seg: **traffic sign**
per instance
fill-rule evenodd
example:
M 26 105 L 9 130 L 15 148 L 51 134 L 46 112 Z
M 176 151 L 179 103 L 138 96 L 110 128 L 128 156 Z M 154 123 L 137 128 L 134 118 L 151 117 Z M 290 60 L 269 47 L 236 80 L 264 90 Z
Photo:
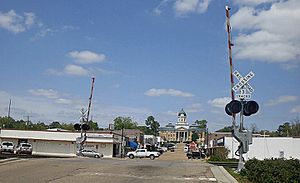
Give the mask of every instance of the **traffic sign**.
M 255 90 L 247 83 L 254 77 L 254 73 L 252 71 L 248 73 L 245 77 L 241 77 L 243 76 L 237 71 L 234 71 L 233 73 L 239 81 L 235 86 L 233 86 L 232 90 L 236 92 L 242 88 L 244 86 L 245 86 L 247 90 L 251 93 Z
M 251 98 L 251 94 L 247 94 L 246 89 L 241 89 L 240 92 L 240 94 L 236 94 L 236 97 L 242 100 L 245 99 L 250 99 Z
M 240 99 L 251 99 L 251 94 L 236 94 L 236 97 Z

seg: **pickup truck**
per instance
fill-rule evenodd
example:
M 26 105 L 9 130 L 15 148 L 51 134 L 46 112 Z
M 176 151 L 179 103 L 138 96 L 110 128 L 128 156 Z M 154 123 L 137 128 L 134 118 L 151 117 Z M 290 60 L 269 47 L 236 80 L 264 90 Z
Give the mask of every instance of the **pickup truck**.
M 135 158 L 136 157 L 141 158 L 148 157 L 152 160 L 156 159 L 155 158 L 160 156 L 160 153 L 159 152 L 155 152 L 149 151 L 146 149 L 137 149 L 136 151 L 132 151 L 127 153 L 127 156 L 131 159 Z

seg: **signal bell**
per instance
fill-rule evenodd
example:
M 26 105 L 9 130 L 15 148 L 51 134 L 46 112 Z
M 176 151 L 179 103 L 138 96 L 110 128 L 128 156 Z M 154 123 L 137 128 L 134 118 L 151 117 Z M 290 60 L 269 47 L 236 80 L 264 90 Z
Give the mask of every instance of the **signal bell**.
M 91 128 L 90 127 L 89 125 L 85 123 L 81 125 L 82 124 L 77 123 L 75 124 L 74 125 L 74 129 L 78 131 L 82 129 L 82 130 L 87 131 Z
M 232 100 L 231 102 L 226 105 L 225 110 L 228 115 L 230 115 L 235 114 L 240 112 L 242 108 L 242 105 L 240 101 L 236 100 Z
M 259 106 L 257 102 L 253 101 L 248 101 L 244 103 L 243 110 L 243 115 L 248 116 L 249 116 L 256 113 L 257 111 L 258 113 L 259 107 Z

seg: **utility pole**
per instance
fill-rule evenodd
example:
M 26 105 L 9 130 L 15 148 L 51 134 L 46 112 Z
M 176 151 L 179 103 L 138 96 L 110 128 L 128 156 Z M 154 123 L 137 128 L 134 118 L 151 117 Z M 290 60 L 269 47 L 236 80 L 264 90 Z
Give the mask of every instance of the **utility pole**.
M 8 111 L 8 118 L 10 118 L 10 112 L 12 100 L 10 98 L 9 102 Z
M 28 126 L 30 121 L 30 117 L 33 117 L 29 115 L 25 116 L 23 116 L 27 118 L 26 123 L 27 127 Z

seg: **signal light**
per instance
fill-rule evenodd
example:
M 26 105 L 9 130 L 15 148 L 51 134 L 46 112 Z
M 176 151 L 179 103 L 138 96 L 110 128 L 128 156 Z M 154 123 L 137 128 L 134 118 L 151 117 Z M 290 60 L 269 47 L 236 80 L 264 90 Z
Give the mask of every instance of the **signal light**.
M 81 125 L 77 123 L 75 124 L 74 125 L 74 129 L 79 131 L 80 129 L 81 131 Z
M 259 106 L 257 102 L 253 101 L 249 101 L 245 102 L 245 103 L 243 107 L 243 113 L 245 116 L 249 116 L 256 113 L 257 111 L 258 113 L 259 107 Z
M 87 131 L 91 128 L 90 127 L 89 125 L 84 123 L 85 124 L 80 125 L 82 124 L 77 123 L 75 124 L 74 125 L 74 129 L 78 131 L 82 129 L 82 130 Z
M 227 104 L 225 108 L 225 112 L 229 115 L 235 114 L 240 112 L 242 108 L 242 106 L 241 102 L 236 100 L 232 100 L 231 102 Z
M 91 127 L 87 124 L 82 124 L 82 128 L 84 131 L 88 131 L 90 128 Z

